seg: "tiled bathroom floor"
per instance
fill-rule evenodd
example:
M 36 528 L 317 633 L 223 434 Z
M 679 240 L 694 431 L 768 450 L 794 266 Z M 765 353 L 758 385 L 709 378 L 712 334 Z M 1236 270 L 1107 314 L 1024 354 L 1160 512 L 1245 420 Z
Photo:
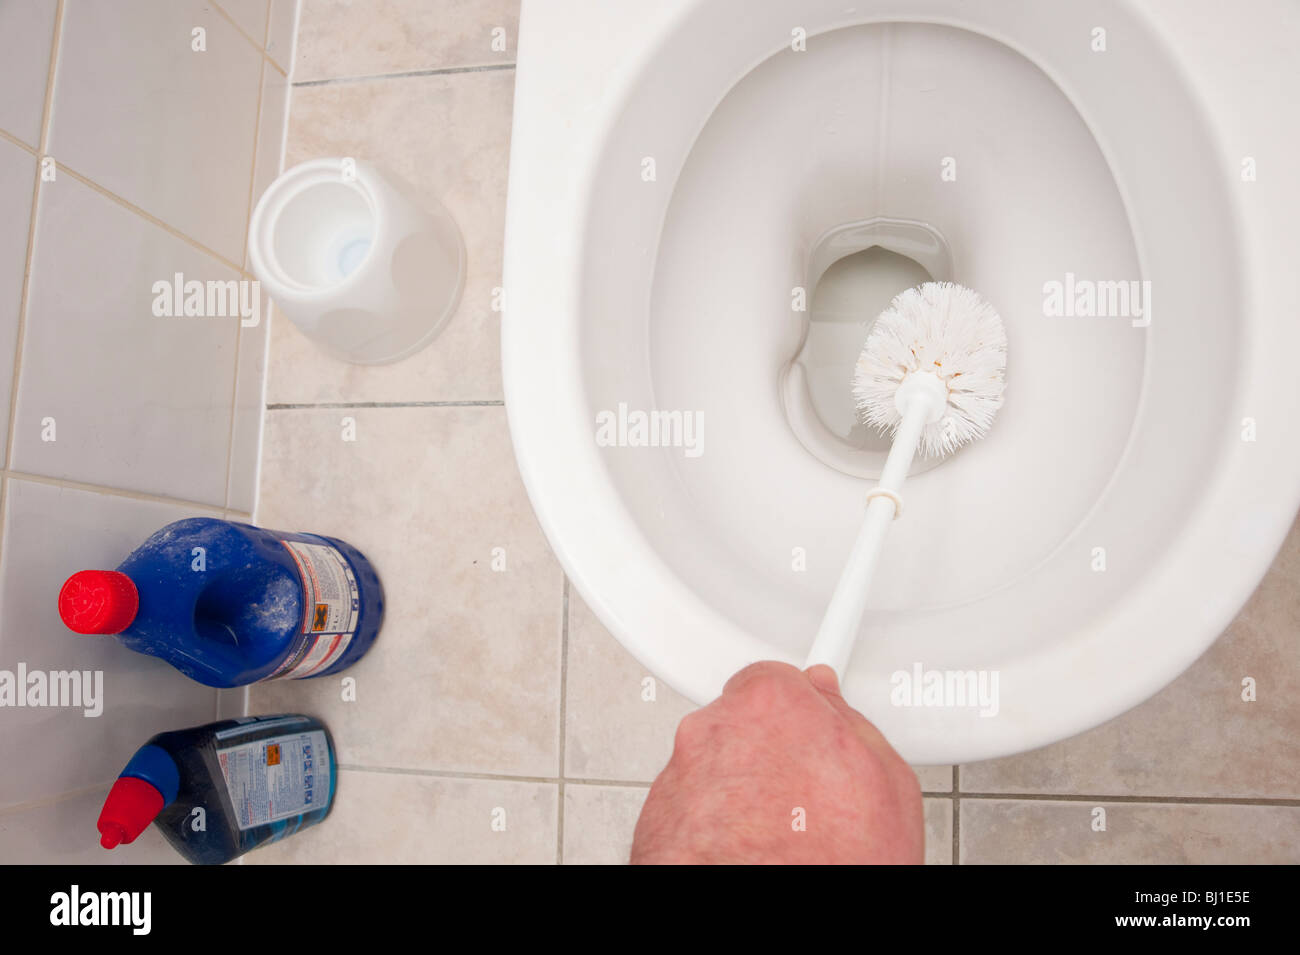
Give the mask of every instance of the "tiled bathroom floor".
M 278 314 L 272 321 L 258 523 L 337 535 L 354 543 L 373 559 L 388 590 L 388 618 L 376 648 L 355 669 L 356 701 L 346 703 L 335 681 L 258 685 L 249 696 L 253 713 L 300 710 L 325 718 L 336 736 L 343 770 L 336 809 L 326 824 L 248 856 L 248 862 L 621 862 L 650 781 L 669 755 L 675 723 L 692 707 L 661 683 L 653 703 L 642 699 L 644 672 L 605 630 L 566 582 L 537 525 L 513 462 L 501 394 L 498 316 L 490 306 L 500 280 L 518 0 L 387 0 L 365 5 L 338 0 L 304 0 L 294 66 L 286 165 L 323 155 L 358 155 L 384 164 L 448 206 L 467 237 L 471 271 L 460 310 L 437 341 L 407 362 L 365 369 L 324 357 Z M 1019 757 L 972 765 L 918 770 L 926 797 L 927 861 L 934 863 L 1061 862 L 1300 862 L 1300 689 L 1300 529 L 1295 528 L 1268 576 L 1224 637 L 1178 681 L 1148 703 L 1089 734 Z M 1257 701 L 1241 700 L 1246 677 L 1257 682 Z M 492 51 L 493 29 L 503 28 L 508 49 Z M 344 441 L 345 418 L 355 422 L 355 441 Z

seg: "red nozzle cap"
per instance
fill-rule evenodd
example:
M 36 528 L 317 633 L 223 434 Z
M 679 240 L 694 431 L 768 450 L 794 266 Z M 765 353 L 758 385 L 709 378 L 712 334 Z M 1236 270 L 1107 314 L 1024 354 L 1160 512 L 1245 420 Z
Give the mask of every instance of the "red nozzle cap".
M 59 613 L 64 623 L 73 631 L 84 634 L 117 634 L 126 629 L 136 617 L 139 604 L 138 592 L 132 580 L 125 574 L 115 571 L 87 570 L 73 574 L 64 584 L 58 598 Z
M 164 799 L 162 793 L 150 783 L 136 777 L 122 776 L 115 782 L 105 802 L 97 823 L 98 830 L 101 834 L 101 845 L 108 850 L 120 844 L 129 844 L 142 833 L 164 807 Z

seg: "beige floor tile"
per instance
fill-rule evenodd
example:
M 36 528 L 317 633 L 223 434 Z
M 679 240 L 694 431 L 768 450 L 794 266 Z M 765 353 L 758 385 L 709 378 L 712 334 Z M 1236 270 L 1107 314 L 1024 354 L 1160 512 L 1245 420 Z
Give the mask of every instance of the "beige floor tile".
M 549 777 L 558 771 L 562 575 L 531 512 L 513 459 L 502 407 L 281 410 L 268 412 L 257 523 L 266 527 L 321 533 L 350 541 L 372 560 L 386 590 L 385 622 L 374 648 L 346 674 L 356 679 L 356 702 L 342 702 L 339 677 L 260 684 L 250 688 L 250 712 L 304 711 L 325 719 L 337 737 L 342 763 L 368 767 L 429 769 Z M 355 419 L 355 441 L 341 441 L 344 418 Z
M 564 864 L 595 865 L 625 864 L 629 857 L 636 823 L 648 792 L 648 788 L 580 785 L 566 783 L 564 799 Z M 926 837 L 925 864 L 952 864 L 952 801 L 945 798 L 926 798 L 924 802 Z
M 613 865 L 626 864 L 630 855 L 633 834 L 643 804 L 648 794 L 648 788 L 566 784 L 564 798 L 563 862 L 567 865 Z
M 972 792 L 1044 793 L 1117 795 L 1296 798 L 1300 793 L 1300 657 L 1295 652 L 1296 633 L 1300 633 L 1300 523 L 1296 524 L 1260 587 L 1219 641 L 1179 679 L 1154 698 L 1107 724 L 1080 736 L 1024 755 L 961 767 L 961 789 Z M 1243 680 L 1249 676 L 1257 682 L 1257 702 L 1242 702 Z
M 916 773 L 923 792 L 944 793 L 952 791 L 952 766 L 923 766 L 913 768 Z
M 951 865 L 953 861 L 953 805 L 951 799 L 939 797 L 935 798 L 928 797 L 923 800 L 925 824 L 925 865 Z
M 520 0 L 365 0 L 302 0 L 293 78 L 298 81 L 514 62 Z
M 1078 801 L 963 799 L 960 804 L 961 862 L 965 864 L 1291 864 L 1300 861 L 1300 807 L 1158 803 L 1114 803 Z M 1105 831 L 1094 831 L 1094 820 L 1103 821 L 1097 810 L 1104 810 Z
M 426 204 L 440 200 L 451 213 L 466 238 L 469 273 L 457 313 L 434 342 L 410 358 L 394 364 L 363 366 L 339 362 L 315 347 L 289 321 L 274 321 L 266 400 L 272 403 L 306 403 L 347 401 L 499 400 L 502 396 L 500 373 L 500 313 L 493 311 L 493 290 L 500 286 L 509 140 L 514 74 L 512 70 L 294 88 L 285 160 L 286 169 L 313 157 L 350 156 L 371 160 L 405 179 Z
M 247 864 L 554 864 L 556 856 L 558 786 L 502 780 L 463 779 L 347 770 L 341 771 L 333 811 L 320 825 L 246 855 Z
M 677 724 L 696 707 L 661 681 L 655 679 L 611 636 L 574 589 L 570 588 L 568 653 L 566 677 L 566 719 L 565 776 L 573 778 L 652 782 L 671 756 Z

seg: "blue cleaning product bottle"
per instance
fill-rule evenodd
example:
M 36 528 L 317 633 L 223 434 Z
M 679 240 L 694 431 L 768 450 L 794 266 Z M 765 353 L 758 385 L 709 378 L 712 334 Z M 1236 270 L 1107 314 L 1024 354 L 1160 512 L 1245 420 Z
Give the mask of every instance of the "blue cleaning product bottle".
M 222 864 L 258 847 L 283 838 L 322 821 L 331 811 L 336 785 L 336 761 L 332 738 L 323 723 L 302 715 L 278 715 L 226 720 L 154 736 L 133 756 L 108 794 L 97 824 L 105 849 L 131 843 L 154 821 L 168 842 L 193 864 Z
M 309 534 L 279 532 L 220 519 L 194 518 L 171 523 L 151 536 L 114 571 L 90 570 L 71 575 L 62 587 L 58 601 L 61 618 L 74 632 L 115 635 L 128 648 L 164 659 L 192 679 L 213 687 L 233 687 L 271 679 L 296 679 L 332 675 L 355 663 L 373 644 L 382 623 L 384 600 L 381 584 L 370 562 L 355 548 L 338 539 Z

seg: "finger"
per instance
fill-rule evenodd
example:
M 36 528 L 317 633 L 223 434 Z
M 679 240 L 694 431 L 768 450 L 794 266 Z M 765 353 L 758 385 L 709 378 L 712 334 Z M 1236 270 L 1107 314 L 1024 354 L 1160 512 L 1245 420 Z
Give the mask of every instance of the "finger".
M 883 735 L 864 715 L 850 705 L 844 698 L 841 693 L 837 676 L 832 668 L 824 664 L 817 664 L 805 671 L 806 678 L 825 700 L 842 716 L 847 720 L 862 740 L 877 754 L 897 757 L 896 752 Z
M 724 686 L 721 695 L 725 697 L 736 695 L 758 682 L 768 680 L 776 680 L 787 682 L 800 676 L 800 670 L 790 664 L 772 660 L 766 660 L 750 664 L 733 675 Z
M 804 671 L 809 680 L 818 691 L 828 695 L 841 696 L 838 678 L 833 668 L 826 664 L 817 664 Z

